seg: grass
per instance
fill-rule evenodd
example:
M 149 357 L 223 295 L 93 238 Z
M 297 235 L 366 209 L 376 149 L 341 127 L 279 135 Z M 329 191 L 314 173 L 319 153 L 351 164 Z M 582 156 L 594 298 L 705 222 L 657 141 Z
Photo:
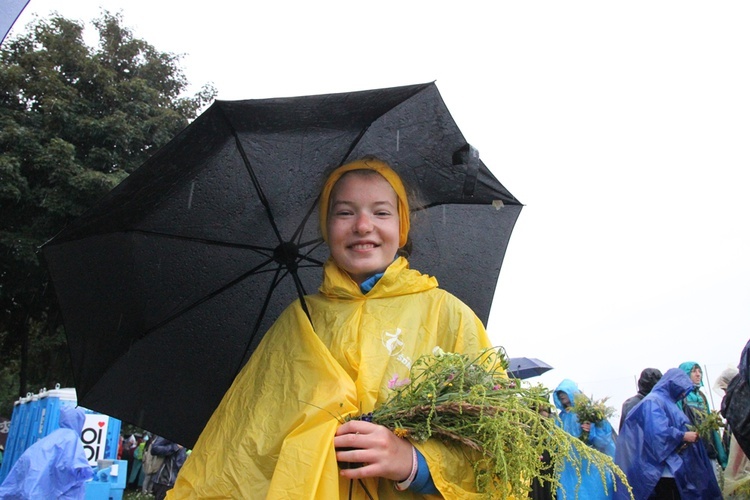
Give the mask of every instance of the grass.
M 142 493 L 140 489 L 126 489 L 123 494 L 123 500 L 151 500 L 155 498 L 153 494 L 146 494 Z

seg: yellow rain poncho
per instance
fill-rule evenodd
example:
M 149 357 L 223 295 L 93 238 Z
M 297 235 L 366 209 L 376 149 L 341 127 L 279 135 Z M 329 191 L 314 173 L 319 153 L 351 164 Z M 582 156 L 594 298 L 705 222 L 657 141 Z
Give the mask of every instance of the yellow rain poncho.
M 437 288 L 437 280 L 409 268 L 406 258 L 397 258 L 370 292 L 363 296 L 357 284 L 330 259 L 324 269 L 324 280 L 318 294 L 305 297 L 314 329 L 297 300 L 285 310 L 266 335 L 217 408 L 180 473 L 168 498 L 317 499 L 347 499 L 352 486 L 352 498 L 368 498 L 359 484 L 340 477 L 333 444 L 334 435 L 342 417 L 369 412 L 389 397 L 388 381 L 394 377 L 407 378 L 411 364 L 422 354 L 429 354 L 437 346 L 448 352 L 474 353 L 491 346 L 483 326 L 471 309 L 446 291 Z M 473 469 L 462 448 L 452 447 L 432 439 L 417 446 L 426 458 L 435 485 L 445 498 L 476 498 Z M 364 481 L 374 499 L 422 497 L 412 493 L 396 491 L 391 480 L 372 478 Z

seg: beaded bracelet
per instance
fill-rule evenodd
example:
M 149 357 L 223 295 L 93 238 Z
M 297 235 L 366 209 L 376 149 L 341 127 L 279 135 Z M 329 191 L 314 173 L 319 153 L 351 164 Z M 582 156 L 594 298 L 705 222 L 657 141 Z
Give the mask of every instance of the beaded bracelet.
M 397 491 L 404 491 L 409 488 L 409 487 L 414 480 L 416 476 L 418 468 L 418 461 L 416 448 L 412 446 L 412 461 L 412 469 L 410 474 L 404 481 L 394 483 L 394 486 Z

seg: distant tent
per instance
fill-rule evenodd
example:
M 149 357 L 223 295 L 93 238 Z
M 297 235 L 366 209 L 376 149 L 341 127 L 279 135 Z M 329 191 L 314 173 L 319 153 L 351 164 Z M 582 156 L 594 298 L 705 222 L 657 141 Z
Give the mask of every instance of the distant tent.
M 2 43 L 10 30 L 30 0 L 3 0 L 0 4 L 0 43 Z

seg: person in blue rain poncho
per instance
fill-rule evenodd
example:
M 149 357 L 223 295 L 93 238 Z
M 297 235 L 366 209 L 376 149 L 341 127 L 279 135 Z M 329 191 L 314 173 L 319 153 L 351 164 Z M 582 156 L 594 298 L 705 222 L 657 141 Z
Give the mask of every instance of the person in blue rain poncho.
M 651 498 L 672 498 L 709 500 L 722 498 L 705 446 L 696 433 L 688 430 L 688 419 L 676 403 L 693 390 L 693 381 L 678 367 L 668 370 L 648 395 L 628 415 L 619 434 L 615 462 L 626 474 L 636 500 L 643 500 Z M 626 498 L 619 489 L 614 498 Z
M 60 409 L 59 428 L 32 445 L 19 457 L 0 487 L 0 499 L 85 499 L 85 482 L 93 477 L 93 471 L 87 460 L 80 438 L 85 420 L 85 412 L 80 408 L 65 406 Z
M 608 421 L 604 420 L 595 424 L 588 422 L 579 422 L 577 414 L 571 411 L 576 394 L 581 392 L 574 381 L 565 378 L 558 386 L 553 393 L 554 402 L 559 411 L 559 417 L 558 424 L 569 434 L 578 439 L 585 430 L 589 433 L 587 441 L 587 445 L 611 457 L 615 456 L 615 446 L 612 427 Z M 613 479 L 611 473 L 602 474 L 600 470 L 584 458 L 580 472 L 580 479 L 577 470 L 570 461 L 565 460 L 562 470 L 558 471 L 561 486 L 557 492 L 557 498 L 605 499 L 612 498 L 613 492 Z M 617 488 L 623 490 L 626 488 Z

